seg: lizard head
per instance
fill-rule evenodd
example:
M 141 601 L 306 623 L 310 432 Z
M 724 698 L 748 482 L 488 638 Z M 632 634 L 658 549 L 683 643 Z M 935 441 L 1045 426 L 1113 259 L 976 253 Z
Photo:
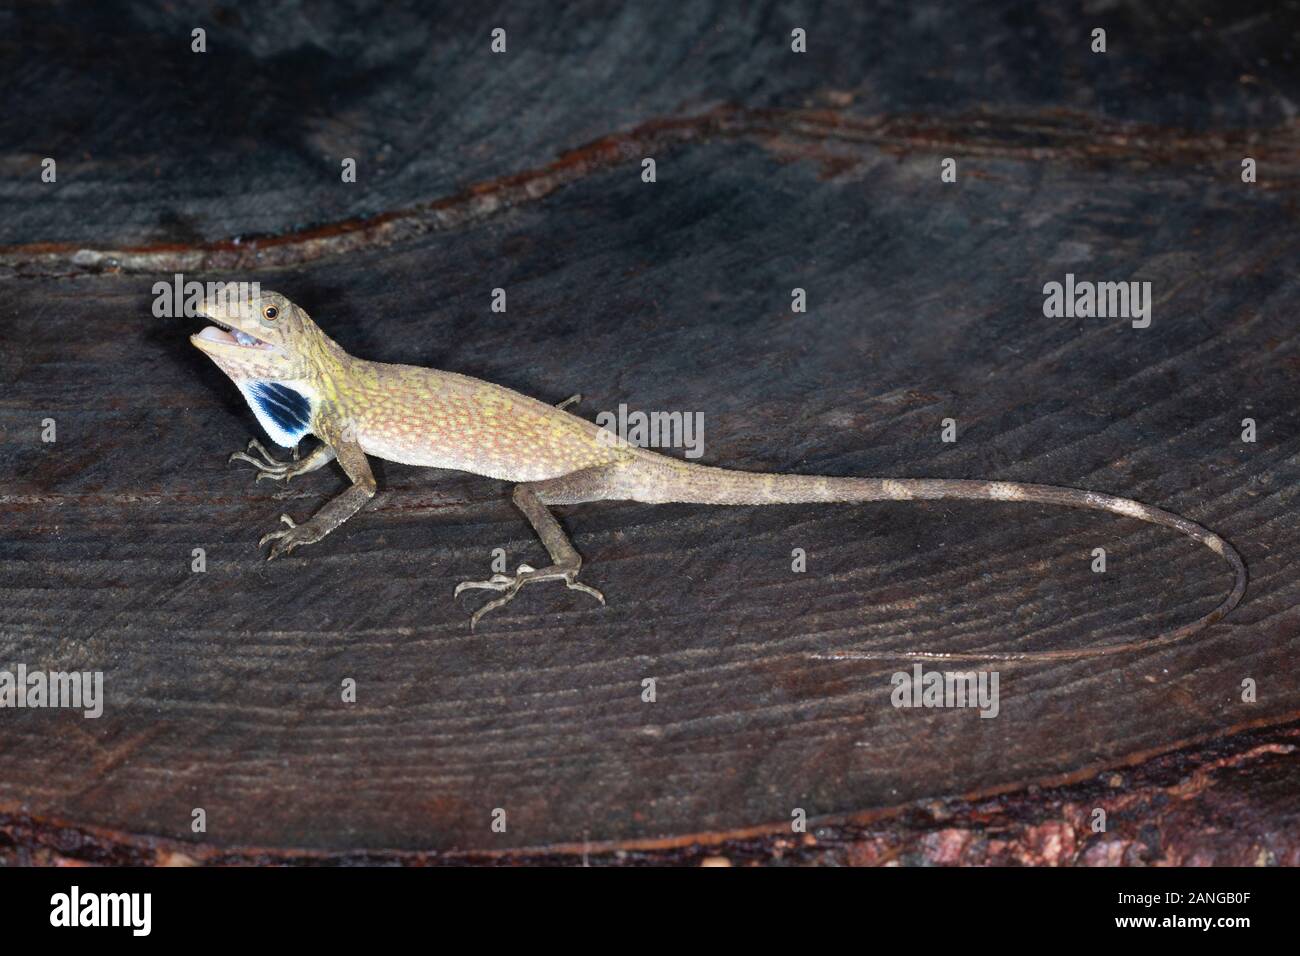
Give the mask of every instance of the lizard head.
M 237 384 L 251 381 L 300 379 L 309 377 L 315 371 L 323 343 L 328 341 L 306 312 L 280 293 L 266 291 L 255 297 L 240 299 L 225 295 L 205 298 L 198 309 L 199 314 L 216 323 L 191 336 L 191 343 L 205 353 Z
M 265 291 L 243 297 L 225 294 L 204 297 L 197 312 L 214 323 L 191 337 L 191 343 L 205 353 L 240 389 L 270 437 L 280 445 L 292 448 L 303 435 L 310 433 L 319 403 L 321 381 L 327 377 L 338 349 L 301 308 L 279 293 Z

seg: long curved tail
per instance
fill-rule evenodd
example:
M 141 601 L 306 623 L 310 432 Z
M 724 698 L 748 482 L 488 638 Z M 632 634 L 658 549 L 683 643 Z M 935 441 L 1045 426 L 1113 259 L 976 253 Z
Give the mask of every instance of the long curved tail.
M 1090 491 L 1046 485 L 996 481 L 913 478 L 848 478 L 752 473 L 691 464 L 657 457 L 639 462 L 627 489 L 631 498 L 641 501 L 752 505 L 789 503 L 895 501 L 952 499 L 1027 502 L 1106 511 L 1174 529 L 1204 545 L 1226 560 L 1236 575 L 1233 588 L 1220 605 L 1196 621 L 1152 637 L 1090 648 L 1021 652 L 846 651 L 817 654 L 816 658 L 843 660 L 1058 661 L 1087 659 L 1164 646 L 1186 639 L 1223 619 L 1241 601 L 1247 586 L 1247 569 L 1235 548 L 1223 538 L 1204 527 L 1178 515 L 1125 498 Z

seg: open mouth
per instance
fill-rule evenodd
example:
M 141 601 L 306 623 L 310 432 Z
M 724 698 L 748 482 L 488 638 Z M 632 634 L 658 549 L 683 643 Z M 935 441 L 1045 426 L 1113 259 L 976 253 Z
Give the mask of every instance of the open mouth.
M 223 323 L 216 319 L 208 316 L 217 325 L 205 327 L 196 337 L 201 340 L 247 348 L 255 348 L 267 350 L 274 350 L 275 346 L 243 331 Z

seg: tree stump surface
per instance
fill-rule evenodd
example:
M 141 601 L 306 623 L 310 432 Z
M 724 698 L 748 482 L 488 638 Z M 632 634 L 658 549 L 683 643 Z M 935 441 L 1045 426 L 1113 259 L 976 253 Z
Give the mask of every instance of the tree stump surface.
M 925 1 L 899 8 L 827 3 L 797 15 L 782 3 L 469 8 L 290 4 L 270 14 L 184 3 L 94 11 L 41 3 L 0 14 L 0 58 L 9 89 L 0 137 L 0 668 L 103 671 L 104 716 L 49 709 L 0 709 L 0 861 L 693 861 L 715 852 L 743 862 L 1296 862 L 1300 518 L 1300 279 L 1296 267 L 1300 14 L 1200 2 L 1169 10 L 976 2 L 959 14 Z M 535 567 L 545 554 L 499 481 L 374 461 L 380 495 L 327 540 L 269 564 L 255 543 L 285 511 L 301 521 L 344 486 L 336 466 L 270 488 L 226 458 L 260 432 L 235 387 L 186 340 L 200 321 L 154 317 L 154 285 L 180 271 L 188 280 L 255 280 L 294 299 L 354 355 L 465 372 L 553 402 L 581 391 L 580 415 L 626 407 L 705 414 L 705 463 L 789 473 L 1003 479 L 1065 485 L 1131 497 L 1205 523 L 1239 548 L 1252 574 L 1246 598 L 1225 622 L 1182 644 L 1098 660 L 1000 667 L 1000 712 L 894 708 L 890 676 L 908 663 L 820 661 L 812 654 L 851 649 L 1024 650 L 1097 645 L 1174 628 L 1214 608 L 1233 583 L 1220 558 L 1176 533 L 1111 515 L 1009 503 L 929 502 L 739 508 L 601 503 L 557 509 L 608 608 L 559 587 L 537 586 L 469 631 L 480 596 L 451 597 L 456 581 L 488 577 L 494 548 Z M 1092 281 L 1151 281 L 1152 322 L 1044 316 L 1043 285 L 1070 274 Z M 1109 835 L 1087 829 L 1095 805 L 1119 821 Z M 1092 27 L 1107 28 L 1108 53 L 1089 52 Z M 808 30 L 808 54 L 790 52 L 792 28 Z M 193 27 L 206 28 L 208 53 L 189 52 Z M 493 27 L 507 29 L 507 53 L 489 52 Z M 41 158 L 57 160 L 57 183 L 41 182 Z M 1242 158 L 1258 161 L 1258 182 L 1242 183 Z M 357 183 L 339 181 L 345 157 L 357 159 Z M 793 288 L 807 290 L 808 312 L 791 313 Z M 957 160 L 957 183 L 940 181 L 943 158 Z M 496 287 L 508 290 L 508 312 L 489 309 Z

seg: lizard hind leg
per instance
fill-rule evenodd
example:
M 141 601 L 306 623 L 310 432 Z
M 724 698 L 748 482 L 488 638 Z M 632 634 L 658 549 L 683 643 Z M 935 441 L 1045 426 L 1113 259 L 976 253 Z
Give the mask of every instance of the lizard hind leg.
M 546 491 L 553 482 L 539 482 L 533 485 L 523 484 L 516 486 L 512 499 L 531 524 L 549 553 L 553 563 L 548 567 L 537 569 L 522 563 L 514 576 L 497 574 L 485 581 L 465 581 L 458 584 L 454 592 L 456 596 L 468 589 L 483 589 L 501 592 L 502 596 L 486 603 L 471 616 L 471 631 L 484 615 L 509 603 L 525 584 L 542 581 L 563 580 L 568 588 L 590 595 L 604 606 L 605 600 L 600 591 L 576 580 L 583 561 L 558 522 L 538 494 Z M 566 481 L 562 478 L 555 483 Z

